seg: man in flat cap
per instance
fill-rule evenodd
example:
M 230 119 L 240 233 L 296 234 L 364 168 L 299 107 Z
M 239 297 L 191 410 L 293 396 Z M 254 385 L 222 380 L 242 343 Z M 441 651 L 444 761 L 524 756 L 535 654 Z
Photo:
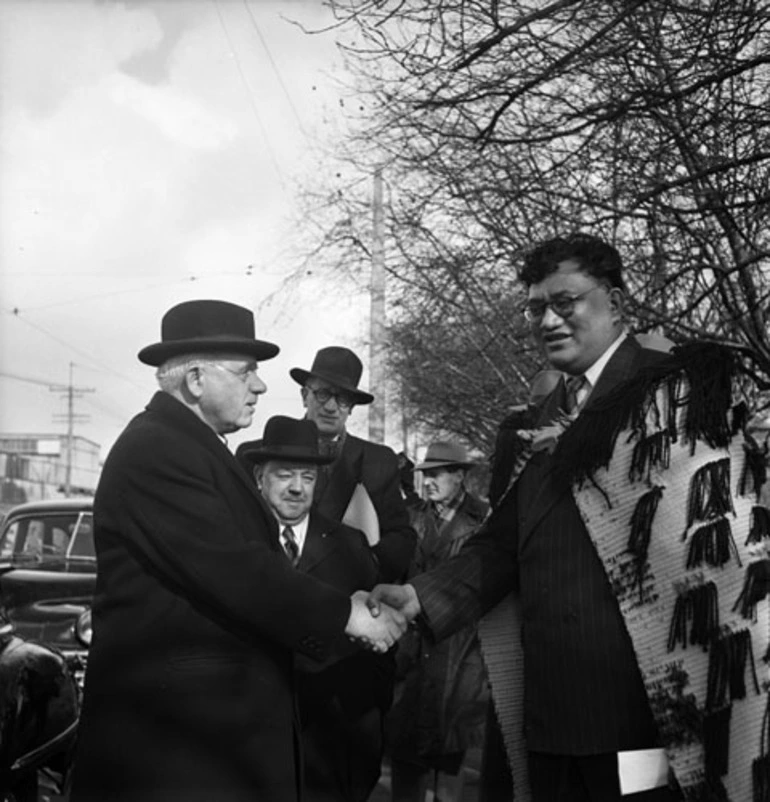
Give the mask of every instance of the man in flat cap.
M 118 438 L 105 463 L 94 503 L 97 584 L 93 605 L 93 636 L 73 779 L 72 802 L 211 802 L 298 799 L 299 785 L 293 678 L 294 650 L 321 661 L 349 636 L 365 636 L 382 650 L 391 644 L 397 621 L 376 633 L 359 594 L 353 598 L 294 569 L 281 546 L 276 519 L 224 442 L 225 435 L 250 425 L 258 398 L 267 388 L 257 374 L 258 362 L 276 356 L 279 347 L 255 338 L 254 319 L 250 310 L 222 301 L 200 300 L 175 305 L 162 319 L 161 341 L 139 351 L 139 360 L 155 367 L 160 390 Z
M 366 802 L 380 776 L 382 742 L 383 700 L 390 701 L 389 659 L 345 642 L 322 663 L 297 654 L 297 693 L 302 726 L 304 798 L 310 802 Z M 267 421 L 262 440 L 244 452 L 243 457 L 252 463 L 256 484 L 279 523 L 284 547 L 297 569 L 348 594 L 375 586 L 377 563 L 363 532 L 327 518 L 311 506 L 319 468 L 333 459 L 320 453 L 317 427 L 312 420 L 275 416 Z
M 407 802 L 424 798 L 429 787 L 443 802 L 459 802 L 463 796 L 464 764 L 467 750 L 484 744 L 487 717 L 490 711 L 488 685 L 475 625 L 471 624 L 438 643 L 419 628 L 410 629 L 399 645 L 397 655 L 399 681 L 396 690 L 396 699 L 387 721 L 391 759 L 392 802 Z M 466 474 L 476 464 L 469 459 L 465 448 L 456 442 L 441 440 L 429 444 L 424 460 L 414 467 L 423 477 L 422 490 L 426 499 L 411 509 L 412 522 L 418 534 L 419 541 L 409 574 L 416 575 L 443 563 L 456 553 L 480 526 L 487 512 L 487 504 L 466 489 Z

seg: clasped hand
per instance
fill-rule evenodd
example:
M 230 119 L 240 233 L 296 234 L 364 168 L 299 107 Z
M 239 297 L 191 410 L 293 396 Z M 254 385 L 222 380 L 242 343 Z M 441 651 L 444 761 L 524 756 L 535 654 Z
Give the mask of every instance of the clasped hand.
M 350 639 L 375 652 L 382 653 L 390 649 L 406 631 L 409 625 L 420 612 L 420 607 L 416 593 L 411 585 L 377 585 L 370 595 L 364 591 L 358 591 L 351 596 L 351 612 L 345 632 Z

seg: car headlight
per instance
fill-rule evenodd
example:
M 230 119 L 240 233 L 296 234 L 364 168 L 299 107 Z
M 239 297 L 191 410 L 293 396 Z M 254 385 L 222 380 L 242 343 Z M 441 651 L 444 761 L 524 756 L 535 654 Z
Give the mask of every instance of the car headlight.
M 75 624 L 75 632 L 76 636 L 81 643 L 87 647 L 90 646 L 92 638 L 92 620 L 91 609 L 89 608 L 80 615 Z

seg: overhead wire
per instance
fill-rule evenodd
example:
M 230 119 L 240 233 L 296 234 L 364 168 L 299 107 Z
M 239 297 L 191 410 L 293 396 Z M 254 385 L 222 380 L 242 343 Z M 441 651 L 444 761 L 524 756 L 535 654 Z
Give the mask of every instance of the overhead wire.
M 252 112 L 260 129 L 269 156 L 284 190 L 286 189 L 286 181 L 272 146 L 268 132 L 260 115 L 253 91 L 246 77 L 239 57 L 236 51 L 220 10 L 218 0 L 210 0 L 213 4 L 230 52 L 233 58 L 242 83 L 246 91 Z

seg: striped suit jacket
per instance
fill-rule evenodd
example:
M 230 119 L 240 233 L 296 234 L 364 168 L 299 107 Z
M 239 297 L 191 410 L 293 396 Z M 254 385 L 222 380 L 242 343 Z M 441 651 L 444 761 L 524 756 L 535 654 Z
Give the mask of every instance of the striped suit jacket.
M 656 746 L 656 731 L 630 641 L 611 587 L 575 504 L 569 485 L 558 478 L 552 456 L 542 451 L 531 459 L 519 478 L 477 535 L 470 539 L 458 556 L 436 569 L 411 580 L 418 594 L 425 620 L 438 639 L 481 617 L 513 590 L 518 593 L 520 601 L 525 684 L 524 729 L 529 750 L 558 754 L 585 755 Z M 633 337 L 627 337 L 609 361 L 588 400 L 587 407 L 644 366 L 663 357 L 660 352 L 643 349 Z M 556 390 L 543 401 L 539 424 L 553 420 L 559 402 Z

